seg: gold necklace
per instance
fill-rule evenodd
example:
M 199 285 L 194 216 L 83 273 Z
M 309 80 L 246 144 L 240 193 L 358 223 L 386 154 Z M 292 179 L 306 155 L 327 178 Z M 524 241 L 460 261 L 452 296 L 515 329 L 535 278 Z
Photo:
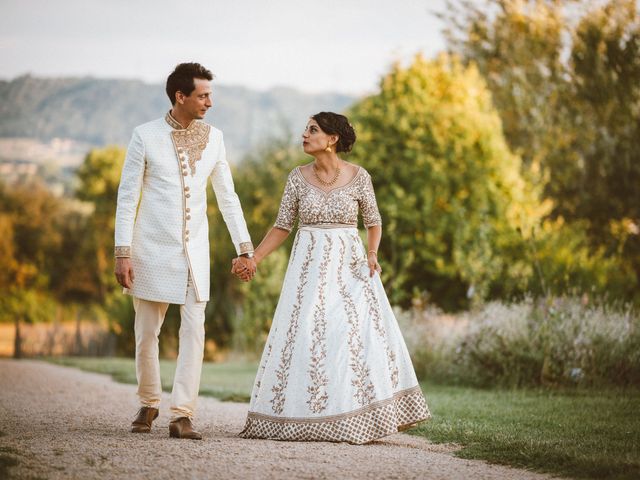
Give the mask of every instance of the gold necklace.
M 313 165 L 313 171 L 315 178 L 319 181 L 321 185 L 329 187 L 335 184 L 339 177 L 341 172 L 341 170 L 339 166 L 337 167 L 336 172 L 334 177 L 331 181 L 327 182 L 321 179 L 319 175 L 318 176 L 317 167 L 315 163 Z

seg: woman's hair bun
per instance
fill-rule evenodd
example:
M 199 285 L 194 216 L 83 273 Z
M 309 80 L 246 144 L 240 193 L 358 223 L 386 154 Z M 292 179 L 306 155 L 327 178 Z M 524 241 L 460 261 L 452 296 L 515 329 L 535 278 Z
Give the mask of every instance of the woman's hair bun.
M 354 128 L 349 122 L 346 116 L 332 112 L 319 112 L 311 117 L 317 122 L 322 131 L 329 135 L 338 135 L 339 138 L 336 147 L 336 152 L 347 152 L 351 151 L 352 147 L 356 140 L 356 134 Z

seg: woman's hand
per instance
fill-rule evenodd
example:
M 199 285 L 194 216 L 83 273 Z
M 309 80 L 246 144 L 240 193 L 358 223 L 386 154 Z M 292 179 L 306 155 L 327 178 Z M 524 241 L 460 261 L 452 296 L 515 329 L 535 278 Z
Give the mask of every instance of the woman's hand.
M 377 253 L 372 250 L 368 252 L 367 257 L 368 266 L 370 271 L 370 277 L 373 277 L 374 273 L 377 272 L 380 274 L 382 270 L 380 265 L 379 265 L 377 257 Z
M 249 259 L 241 256 L 236 258 L 232 259 L 232 267 L 231 272 L 244 282 L 250 281 L 254 277 L 256 270 L 256 263 L 254 259 Z

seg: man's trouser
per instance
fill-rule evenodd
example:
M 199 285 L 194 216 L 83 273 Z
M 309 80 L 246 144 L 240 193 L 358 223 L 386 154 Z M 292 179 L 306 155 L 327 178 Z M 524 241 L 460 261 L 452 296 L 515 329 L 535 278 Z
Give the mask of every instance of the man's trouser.
M 185 304 L 180 306 L 179 350 L 171 400 L 171 420 L 181 417 L 193 418 L 195 411 L 199 388 L 203 358 L 205 334 L 204 327 L 206 302 L 197 302 L 194 288 L 190 276 L 189 278 Z M 136 354 L 136 373 L 138 384 L 138 394 L 142 406 L 159 408 L 162 391 L 159 358 L 159 342 L 158 338 L 169 304 L 145 300 L 134 297 Z

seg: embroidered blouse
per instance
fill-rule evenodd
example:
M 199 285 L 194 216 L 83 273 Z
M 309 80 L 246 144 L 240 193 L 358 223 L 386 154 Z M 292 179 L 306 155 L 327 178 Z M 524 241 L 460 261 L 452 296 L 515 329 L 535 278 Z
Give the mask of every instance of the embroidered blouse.
M 357 226 L 358 210 L 362 213 L 364 226 L 368 228 L 382 223 L 369 173 L 363 167 L 358 167 L 358 171 L 352 180 L 345 185 L 325 192 L 305 179 L 299 167 L 295 167 L 288 176 L 276 221 L 274 226 L 288 231 L 292 230 L 296 217 L 299 217 L 300 226 L 310 225 L 337 226 Z

